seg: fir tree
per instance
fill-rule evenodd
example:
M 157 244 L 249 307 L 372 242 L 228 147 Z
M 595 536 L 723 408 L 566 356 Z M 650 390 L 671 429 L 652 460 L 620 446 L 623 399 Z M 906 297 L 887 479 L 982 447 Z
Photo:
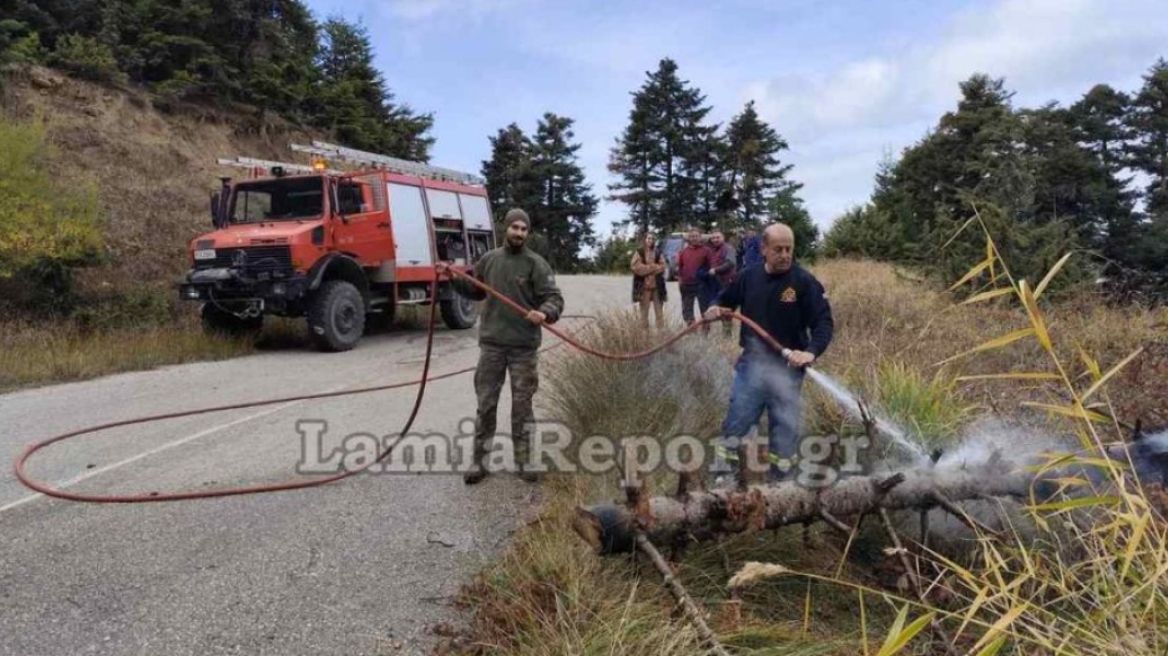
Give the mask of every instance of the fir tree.
M 635 223 L 640 230 L 669 231 L 698 221 L 702 212 L 715 201 L 703 197 L 706 181 L 702 176 L 708 171 L 710 154 L 714 148 L 711 138 L 718 128 L 704 123 L 711 108 L 705 105 L 705 97 L 678 76 L 678 65 L 666 57 L 634 96 L 628 124 L 611 152 L 609 170 L 620 177 L 620 182 L 609 186 L 611 198 L 629 205 L 629 219 L 621 224 Z
M 505 214 L 512 207 L 526 208 L 535 206 L 540 201 L 540 189 L 535 174 L 533 159 L 534 143 L 515 122 L 500 130 L 490 138 L 491 159 L 482 163 L 481 173 L 485 179 L 493 215 L 496 222 L 502 221 Z
M 1133 101 L 1129 123 L 1134 141 L 1131 145 L 1132 165 L 1150 178 L 1144 198 L 1147 213 L 1153 218 L 1168 221 L 1168 61 L 1160 58 L 1144 77 L 1144 84 Z
M 331 19 L 323 25 L 323 42 L 317 64 L 320 77 L 317 123 L 334 131 L 340 141 L 352 147 L 417 161 L 427 162 L 434 139 L 426 134 L 432 126 L 433 116 L 415 114 L 409 107 L 395 104 L 382 75 L 374 66 L 372 49 L 366 28 L 337 19 Z
M 785 204 L 788 208 L 797 206 L 795 194 L 801 186 L 790 182 L 786 178 L 793 166 L 789 164 L 782 164 L 777 155 L 787 149 L 788 145 L 773 128 L 761 120 L 752 101 L 730 123 L 726 136 L 728 147 L 726 168 L 730 171 L 730 183 L 738 190 L 741 218 L 746 225 L 757 226 L 763 212 L 767 211 L 780 193 L 788 196 Z
M 482 164 L 482 172 L 486 180 L 493 211 L 498 222 L 511 207 L 521 207 L 532 218 L 530 247 L 546 257 L 556 270 L 575 270 L 581 263 L 581 251 L 596 244 L 596 237 L 591 223 L 599 203 L 577 161 L 578 144 L 573 142 L 573 119 L 546 112 L 537 125 L 534 137 L 528 137 L 517 124 L 512 123 L 490 138 L 491 158 Z
M 573 141 L 573 119 L 546 112 L 538 124 L 534 140 L 533 163 L 542 198 L 532 218 L 534 229 L 538 229 L 548 240 L 551 266 L 560 270 L 573 270 L 579 265 L 581 249 L 596 245 L 596 240 L 591 221 L 596 212 L 598 201 L 577 161 L 577 153 L 581 146 Z

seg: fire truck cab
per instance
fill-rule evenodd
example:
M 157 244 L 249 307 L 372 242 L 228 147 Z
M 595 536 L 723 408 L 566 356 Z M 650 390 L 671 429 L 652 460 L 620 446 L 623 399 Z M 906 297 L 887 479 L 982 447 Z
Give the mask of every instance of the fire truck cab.
M 214 230 L 193 239 L 189 245 L 190 270 L 178 286 L 181 300 L 201 303 L 202 324 L 209 333 L 236 335 L 259 332 L 265 315 L 306 318 L 310 338 L 321 351 L 342 351 L 354 348 L 370 323 L 391 324 L 398 306 L 438 303 L 442 319 L 450 329 L 468 329 L 477 321 L 478 304 L 454 292 L 448 280 L 441 280 L 434 295 L 435 264 L 442 261 L 465 270 L 496 244 L 486 189 L 480 179 L 468 174 L 314 141 L 311 146 L 291 145 L 294 150 L 311 153 L 318 158 L 309 166 L 251 159 L 219 160 L 221 164 L 252 169 L 252 179 L 236 181 L 224 177 L 210 204 Z M 344 161 L 357 165 L 350 171 L 329 170 L 328 161 Z

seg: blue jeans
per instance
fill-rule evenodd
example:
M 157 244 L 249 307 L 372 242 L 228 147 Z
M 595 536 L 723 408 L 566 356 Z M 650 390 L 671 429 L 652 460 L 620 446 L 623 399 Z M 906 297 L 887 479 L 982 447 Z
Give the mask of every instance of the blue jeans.
M 732 387 L 729 408 L 722 426 L 722 439 L 744 438 L 757 426 L 764 408 L 768 418 L 768 448 L 770 456 L 789 460 L 798 453 L 799 431 L 802 408 L 802 387 L 805 371 L 789 366 L 784 358 L 773 353 L 744 352 L 735 365 L 735 376 Z M 771 479 L 781 479 L 784 472 L 772 462 L 769 470 Z

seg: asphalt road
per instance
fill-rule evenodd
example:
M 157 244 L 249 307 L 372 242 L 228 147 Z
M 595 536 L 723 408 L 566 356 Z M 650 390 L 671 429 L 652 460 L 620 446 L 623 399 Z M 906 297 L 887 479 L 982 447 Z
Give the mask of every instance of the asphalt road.
M 382 385 L 419 377 L 426 335 L 417 327 L 370 336 L 353 351 L 334 355 L 293 348 L 223 362 L 186 365 L 0 395 L 0 654 L 167 654 L 422 654 L 437 639 L 427 630 L 440 623 L 458 624 L 461 618 L 451 603 L 461 584 L 493 559 L 538 500 L 539 488 L 509 476 L 491 477 L 477 487 L 466 488 L 458 475 L 392 473 L 359 475 L 331 485 L 285 492 L 205 500 L 123 505 L 71 503 L 34 494 L 13 477 L 12 463 L 28 444 L 62 432 L 129 418 L 256 400 Z M 31 461 L 30 473 L 43 481 L 95 494 L 131 494 L 238 486 L 295 479 L 309 429 L 299 421 L 326 421 L 324 449 L 357 432 L 384 435 L 400 431 L 414 400 L 415 388 L 206 414 L 107 431 L 48 448 Z M 473 418 L 475 405 L 471 373 L 431 383 L 414 430 L 458 435 L 461 421 Z M 560 277 L 570 314 L 628 305 L 628 278 Z M 478 329 L 453 332 L 441 327 L 436 338 L 432 375 L 475 365 Z M 500 408 L 500 430 L 509 430 L 510 397 L 505 389 Z

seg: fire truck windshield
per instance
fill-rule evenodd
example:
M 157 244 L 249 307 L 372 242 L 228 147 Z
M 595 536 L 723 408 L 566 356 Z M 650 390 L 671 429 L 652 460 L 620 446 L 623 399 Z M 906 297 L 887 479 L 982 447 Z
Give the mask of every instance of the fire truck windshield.
M 323 213 L 324 181 L 319 175 L 309 177 L 282 178 L 260 181 L 241 182 L 236 187 L 231 210 L 231 223 L 246 223 L 268 221 L 295 220 L 320 217 Z

